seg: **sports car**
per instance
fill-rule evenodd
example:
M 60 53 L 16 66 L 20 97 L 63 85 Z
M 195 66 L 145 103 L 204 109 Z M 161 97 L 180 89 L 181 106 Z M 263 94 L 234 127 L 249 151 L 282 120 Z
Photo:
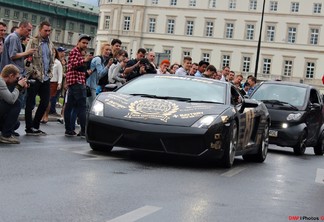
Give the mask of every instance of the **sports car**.
M 133 80 L 112 92 L 107 92 L 99 94 L 93 103 L 87 116 L 86 133 L 86 139 L 92 149 L 102 151 L 111 151 L 114 146 L 134 149 L 183 155 L 198 156 L 208 155 L 225 167 L 231 167 L 236 155 L 242 155 L 245 160 L 249 161 L 262 162 L 266 159 L 268 147 L 268 135 L 270 119 L 266 106 L 260 101 L 243 98 L 235 87 L 231 83 L 200 77 L 146 74 Z
M 271 124 L 269 134 L 269 141 L 270 143 L 285 147 L 292 147 L 296 155 L 301 155 L 305 153 L 306 147 L 313 147 L 315 155 L 323 155 L 324 149 L 324 106 L 319 91 L 315 88 L 309 85 L 305 84 L 281 81 L 268 81 L 262 83 L 255 89 L 250 98 L 253 98 L 264 102 L 267 107 L 271 117 Z

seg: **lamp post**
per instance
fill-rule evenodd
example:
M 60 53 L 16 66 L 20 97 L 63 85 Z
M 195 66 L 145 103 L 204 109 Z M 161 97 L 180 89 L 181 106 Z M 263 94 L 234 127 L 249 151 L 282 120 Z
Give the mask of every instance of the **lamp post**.
M 258 70 L 259 59 L 261 44 L 262 29 L 263 25 L 264 12 L 265 6 L 265 0 L 263 0 L 262 12 L 261 16 L 261 20 L 260 29 L 258 42 L 257 51 L 256 58 L 255 71 L 254 75 L 256 79 L 257 78 L 257 74 Z

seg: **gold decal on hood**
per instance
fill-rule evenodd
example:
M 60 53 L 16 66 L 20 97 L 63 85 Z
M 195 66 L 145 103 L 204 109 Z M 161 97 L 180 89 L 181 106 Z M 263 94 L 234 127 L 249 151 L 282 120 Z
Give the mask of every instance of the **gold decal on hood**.
M 129 111 L 130 111 L 125 117 L 129 118 L 146 119 L 159 119 L 164 122 L 167 122 L 170 118 L 170 116 L 177 112 L 179 108 L 177 104 L 168 101 L 147 99 L 143 99 L 134 102 L 129 105 Z

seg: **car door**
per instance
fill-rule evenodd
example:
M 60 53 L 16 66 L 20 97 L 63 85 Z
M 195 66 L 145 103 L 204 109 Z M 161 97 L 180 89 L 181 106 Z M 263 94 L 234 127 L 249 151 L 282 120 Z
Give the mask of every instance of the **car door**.
M 322 111 L 323 105 L 320 98 L 318 91 L 315 89 L 311 89 L 310 92 L 308 103 L 308 108 L 307 106 L 308 113 L 306 118 L 306 122 L 308 130 L 308 139 L 310 143 L 316 142 L 319 131 L 320 128 L 323 122 L 323 115 Z

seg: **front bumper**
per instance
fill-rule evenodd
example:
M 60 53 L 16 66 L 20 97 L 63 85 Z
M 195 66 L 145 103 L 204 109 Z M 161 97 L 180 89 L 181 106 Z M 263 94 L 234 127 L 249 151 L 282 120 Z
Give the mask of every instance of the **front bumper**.
M 221 144 L 221 141 L 215 141 L 215 134 L 210 132 L 215 132 L 216 129 L 209 130 L 200 128 L 172 126 L 168 125 L 161 125 L 147 124 L 123 120 L 100 117 L 90 114 L 89 115 L 87 121 L 86 130 L 87 142 L 92 143 L 113 146 L 125 147 L 126 148 L 176 154 L 194 156 L 201 156 L 210 153 L 214 157 L 221 157 L 224 152 L 220 149 L 215 148 L 215 142 Z M 222 132 L 220 128 L 218 132 Z
M 274 144 L 280 146 L 286 146 L 290 147 L 294 146 L 298 143 L 298 139 L 299 139 L 301 134 L 307 125 L 303 124 L 304 123 L 296 125 L 288 126 L 287 128 L 283 128 L 279 126 L 282 124 L 274 124 L 276 125 L 270 127 L 269 143 Z M 271 135 L 271 131 L 275 131 L 277 132 L 277 136 L 276 137 L 272 136 Z

